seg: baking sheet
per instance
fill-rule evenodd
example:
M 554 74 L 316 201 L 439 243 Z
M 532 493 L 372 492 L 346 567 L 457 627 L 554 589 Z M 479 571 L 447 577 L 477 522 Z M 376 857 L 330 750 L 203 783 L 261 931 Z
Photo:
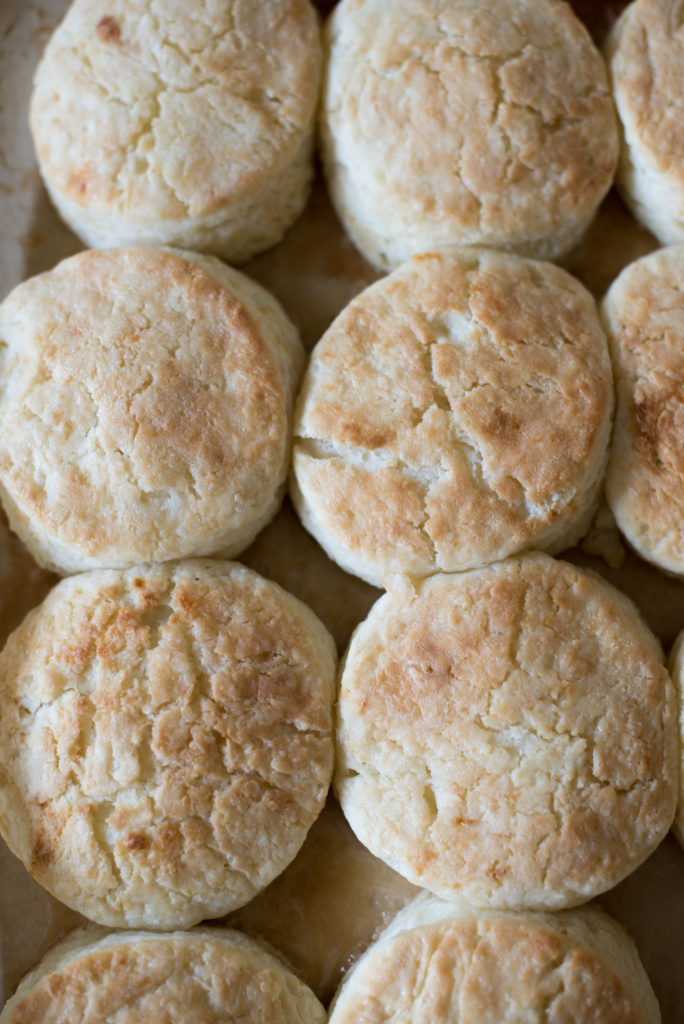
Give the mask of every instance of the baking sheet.
M 0 298 L 23 279 L 50 267 L 83 247 L 54 214 L 40 182 L 25 121 L 32 73 L 42 47 L 66 7 L 66 0 L 0 0 Z M 377 275 L 354 250 L 341 231 L 320 183 L 304 216 L 281 245 L 244 268 L 278 295 L 301 331 L 309 349 L 337 311 Z M 671 835 L 645 865 L 599 901 L 632 933 L 661 1004 L 664 1024 L 684 1022 L 684 977 L 679 964 L 684 941 L 684 853 Z M 337 631 L 339 645 L 375 595 L 328 564 L 323 554 L 311 557 L 310 541 L 287 510 L 271 529 L 272 539 L 264 537 L 244 559 L 310 602 L 334 624 L 340 608 L 347 616 Z M 22 866 L 0 842 L 0 1005 L 11 993 L 20 977 L 58 936 L 81 920 L 46 894 L 30 878 Z M 571 559 L 600 571 L 634 598 L 667 648 L 684 624 L 684 584 L 661 575 L 624 550 L 609 520 L 599 525 L 583 549 L 570 554 Z M 611 193 L 586 240 L 566 263 L 597 295 L 603 291 L 624 264 L 655 247 L 655 240 L 632 221 L 617 197 Z M 53 579 L 37 567 L 16 542 L 0 545 L 0 643 L 26 609 L 40 600 Z M 589 19 L 596 35 L 602 35 L 623 3 L 578 3 L 575 9 Z M 302 567 L 320 565 L 313 574 Z M 332 5 L 321 0 L 321 9 Z

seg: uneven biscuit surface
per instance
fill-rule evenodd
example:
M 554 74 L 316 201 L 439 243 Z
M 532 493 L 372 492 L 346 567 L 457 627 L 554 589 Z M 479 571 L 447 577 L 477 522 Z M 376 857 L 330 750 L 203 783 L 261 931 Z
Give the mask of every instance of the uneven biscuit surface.
M 343 0 L 334 10 L 326 31 L 328 56 L 322 113 L 323 162 L 333 199 L 354 242 L 372 263 L 388 270 L 415 253 L 458 244 L 483 244 L 541 258 L 554 258 L 569 250 L 579 239 L 612 182 L 618 155 L 617 129 L 604 64 L 586 31 L 567 5 L 551 0 L 497 0 L 484 4 L 474 0 L 395 0 L 389 20 L 383 0 Z
M 313 352 L 296 407 L 291 495 L 304 524 L 340 566 L 377 585 L 386 585 L 395 573 L 418 576 L 479 566 L 530 547 L 558 552 L 584 535 L 593 514 L 607 454 L 613 398 L 609 355 L 593 298 L 573 278 L 555 266 L 488 250 L 464 250 L 448 255 L 431 254 L 416 257 L 351 301 Z
M 12 526 L 41 563 L 63 572 L 216 553 L 231 556 L 242 550 L 275 513 L 282 494 L 289 455 L 290 413 L 304 353 L 295 331 L 275 301 L 263 289 L 215 259 L 182 252 L 143 248 L 84 252 L 16 288 L 0 307 L 0 491 Z
M 660 1024 L 660 1013 L 647 976 L 629 937 L 613 920 L 594 908 L 552 914 L 480 912 L 421 896 L 400 913 L 373 948 L 359 962 L 340 989 L 330 1017 L 331 1024 L 395 1024 L 406 1020 L 444 1024 L 517 1024 L 523 1020 L 528 1024 Z
M 677 789 L 676 713 L 673 690 L 658 644 L 627 599 L 604 582 L 568 565 L 535 553 L 464 574 L 434 576 L 410 590 L 384 595 L 356 632 L 344 661 L 338 705 L 336 788 L 344 813 L 361 842 L 410 880 L 448 899 L 461 896 L 478 904 L 518 909 L 571 907 L 616 884 L 654 850 L 672 823 Z
M 0 827 L 8 843 L 38 881 L 68 905 L 101 923 L 116 926 L 167 928 L 190 926 L 205 917 L 217 917 L 245 902 L 291 862 L 325 800 L 332 770 L 331 710 L 335 657 L 333 641 L 310 610 L 276 586 L 238 565 L 198 560 L 167 565 L 83 574 L 62 581 L 11 637 L 0 659 Z
M 625 200 L 636 217 L 656 235 L 662 244 L 684 243 L 684 181 L 682 136 L 684 131 L 684 116 L 680 102 L 682 75 L 684 71 L 684 19 L 680 5 L 669 0 L 636 0 L 629 4 L 610 34 L 606 48 L 614 95 L 622 130 L 622 142 L 616 182 Z
M 162 936 L 144 932 L 111 933 L 92 927 L 75 933 L 57 945 L 25 980 L 0 1015 L 1 1024 L 28 1024 L 39 1020 L 45 1024 L 63 1024 L 68 1021 L 84 1024 L 134 1024 L 143 1020 L 169 1024 L 183 1020 L 184 1024 L 220 1024 L 238 1020 L 247 1024 L 324 1024 L 326 1013 L 311 991 L 275 958 L 240 933 L 224 929 L 196 929 Z
M 605 485 L 606 497 L 621 531 L 642 558 L 670 572 L 684 575 L 684 458 L 681 453 L 684 440 L 684 312 L 680 285 L 684 270 L 684 246 L 661 249 L 627 266 L 608 291 L 602 309 L 614 368 L 617 400 L 615 427 Z
M 316 13 L 307 0 L 272 0 L 268 3 L 177 4 L 171 0 L 159 0 L 152 6 L 139 0 L 76 0 L 51 40 L 36 75 L 30 118 L 40 168 L 52 197 L 65 220 L 93 247 L 138 244 L 169 244 L 212 251 L 236 261 L 275 243 L 303 208 L 310 183 L 313 124 L 320 73 L 321 51 Z

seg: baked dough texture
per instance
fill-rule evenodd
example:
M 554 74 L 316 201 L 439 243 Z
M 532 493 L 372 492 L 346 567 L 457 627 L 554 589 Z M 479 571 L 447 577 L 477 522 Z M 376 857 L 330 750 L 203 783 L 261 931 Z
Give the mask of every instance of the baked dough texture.
M 621 532 L 642 558 L 669 572 L 684 575 L 684 306 L 680 287 L 684 270 L 684 246 L 661 249 L 631 264 L 619 275 L 604 299 L 602 310 L 613 363 L 617 397 L 615 425 L 605 485 L 606 497 Z
M 166 565 L 95 571 L 64 579 L 11 636 L 0 658 L 0 832 L 34 877 L 60 900 L 101 925 L 165 929 L 188 927 L 243 905 L 292 861 L 324 803 L 333 769 L 332 708 L 336 657 L 331 636 L 308 608 L 277 586 L 237 564 L 192 560 Z
M 279 507 L 289 463 L 292 405 L 304 359 L 301 343 L 277 302 L 259 286 L 215 258 L 178 251 L 138 248 L 83 252 L 15 288 L 0 307 L 0 495 L 13 528 L 42 565 L 62 573 L 213 554 L 232 557 L 246 547 Z
M 327 68 L 324 77 L 321 129 L 323 162 L 332 197 L 350 236 L 369 261 L 382 269 L 393 268 L 413 254 L 456 245 L 485 245 L 552 260 L 569 251 L 584 232 L 613 180 L 618 154 L 617 126 L 604 64 L 588 33 L 567 4 L 547 0 L 393 0 L 390 19 L 385 0 L 341 0 L 326 26 Z
M 555 913 L 513 913 L 473 910 L 464 905 L 448 904 L 433 897 L 420 896 L 396 917 L 383 935 L 348 974 L 333 1005 L 329 1024 L 398 1024 L 405 1021 L 435 1024 L 588 1024 L 661 1024 L 660 1009 L 634 944 L 625 931 L 606 914 L 593 907 Z
M 376 585 L 387 586 L 395 575 L 422 576 L 477 567 L 532 547 L 554 553 L 572 545 L 587 531 L 596 507 L 607 456 L 613 401 L 613 383 L 607 346 L 594 300 L 578 282 L 556 266 L 490 250 L 470 250 L 417 256 L 355 298 L 331 326 L 312 354 L 296 408 L 291 496 L 304 525 L 340 566 Z
M 622 195 L 635 216 L 665 245 L 684 242 L 684 112 L 681 101 L 684 66 L 684 20 L 680 5 L 672 0 L 634 0 L 625 10 L 614 26 L 606 45 L 606 52 L 621 129 L 622 141 L 616 181 Z
M 219 928 L 202 928 L 162 935 L 146 932 L 110 933 L 92 926 L 75 932 L 55 946 L 23 982 L 0 1014 L 0 1024 L 76 1024 L 139 1024 L 143 1021 L 163 1024 L 222 1024 L 238 1020 L 243 1024 L 325 1024 L 326 1012 L 310 990 L 272 955 L 237 931 Z
M 542 554 L 532 554 L 466 573 L 434 576 L 415 587 L 382 596 L 353 637 L 344 662 L 338 703 L 336 789 L 343 811 L 360 840 L 406 878 L 446 899 L 464 898 L 477 905 L 513 909 L 554 909 L 576 905 L 615 885 L 647 858 L 667 833 L 674 817 L 678 769 L 676 714 L 673 688 L 658 644 L 629 600 L 602 580 Z
M 51 197 L 65 221 L 89 246 L 170 245 L 211 252 L 237 263 L 276 243 L 304 208 L 312 177 L 313 125 L 319 90 L 321 47 L 317 14 L 307 0 L 197 2 L 185 4 L 164 0 L 75 0 L 49 43 L 36 73 L 29 118 L 41 172 Z

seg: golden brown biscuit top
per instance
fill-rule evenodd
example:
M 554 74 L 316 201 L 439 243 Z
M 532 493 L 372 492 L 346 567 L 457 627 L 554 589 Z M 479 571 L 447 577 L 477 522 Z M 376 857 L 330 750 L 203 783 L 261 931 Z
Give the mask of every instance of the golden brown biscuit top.
M 278 165 L 288 161 L 298 149 L 312 119 L 317 100 L 321 56 L 317 16 L 307 0 L 271 0 L 267 3 L 181 3 L 159 0 L 152 6 L 139 0 L 76 0 L 52 39 L 37 73 L 31 108 L 31 124 L 39 160 L 55 189 L 79 204 L 134 213 L 140 222 L 205 217 L 219 213 L 226 204 L 246 201 L 265 186 Z
M 684 246 L 671 246 L 653 253 L 628 266 L 609 289 L 602 307 L 613 360 L 617 395 L 616 425 L 605 490 L 616 520 L 628 539 L 644 558 L 674 572 L 684 573 L 684 533 L 681 526 L 684 511 L 684 309 L 680 287 L 684 270 Z
M 91 945 L 72 939 L 54 949 L 35 984 L 12 1000 L 0 1016 L 1 1024 L 64 1024 L 68 1021 L 83 1024 L 103 1024 L 114 1020 L 119 1024 L 138 1024 L 142 1021 L 157 1021 L 161 1024 L 221 1024 L 238 1020 L 244 1024 L 321 1024 L 326 1014 L 308 988 L 261 948 L 238 933 L 222 929 L 204 930 L 161 936 L 145 933 L 122 933 L 103 938 L 96 930 L 83 932 L 85 941 L 91 935 Z
M 353 970 L 342 987 L 330 1017 L 331 1024 L 391 1024 L 406 1020 L 419 1024 L 516 1024 L 523 1020 L 532 1024 L 561 1024 L 566 1021 L 582 1024 L 649 1024 L 657 1018 L 640 1015 L 642 1000 L 633 1002 L 622 979 L 609 965 L 612 958 L 606 950 L 601 953 L 579 941 L 572 931 L 572 917 L 566 914 L 482 915 L 453 910 L 451 920 L 444 909 L 445 920 L 407 929 L 381 940 Z M 605 916 L 595 912 L 596 922 L 587 914 L 587 926 L 598 933 Z M 616 940 L 610 931 L 600 938 Z M 622 969 L 627 974 L 631 966 L 623 963 Z
M 213 552 L 226 543 L 225 533 L 271 503 L 284 474 L 288 442 L 289 385 L 263 332 L 243 303 L 210 273 L 176 253 L 152 249 L 88 251 L 21 285 L 0 306 L 0 331 L 4 344 L 0 366 L 0 482 L 12 501 L 37 530 L 81 555 L 111 566 Z
M 453 254 L 417 256 L 351 302 L 316 347 L 303 383 L 295 419 L 295 471 L 300 489 L 322 526 L 317 539 L 327 532 L 344 549 L 357 553 L 374 583 L 393 571 L 420 575 L 481 565 L 534 544 L 540 547 L 565 533 L 589 505 L 604 465 L 613 402 L 610 360 L 593 299 L 573 278 L 555 266 L 485 250 L 461 250 Z
M 629 601 L 602 581 L 545 555 L 528 555 L 475 571 L 421 581 L 414 592 L 395 592 L 382 597 L 352 640 L 343 669 L 338 705 L 336 788 L 345 814 L 361 841 L 409 879 L 448 899 L 461 894 L 479 904 L 518 908 L 572 906 L 610 887 L 639 865 L 661 840 L 672 822 L 677 775 L 674 694 L 658 645 Z
M 684 115 L 679 101 L 682 91 L 682 76 L 684 72 L 684 19 L 680 6 L 670 0 L 633 0 L 618 21 L 608 41 L 607 48 L 616 104 L 628 142 L 636 146 L 640 155 L 646 157 L 649 163 L 669 177 L 682 179 L 682 134 L 684 130 Z
M 233 563 L 193 561 L 83 574 L 61 582 L 11 637 L 0 660 L 2 687 L 0 722 L 0 826 L 7 841 L 37 879 L 67 904 L 106 925 L 183 927 L 242 905 L 291 861 L 323 804 L 332 772 L 331 706 L 335 658 L 333 641 L 311 611 L 275 585 Z
M 326 30 L 330 59 L 324 91 L 332 157 L 361 187 L 354 201 L 374 220 L 373 207 L 383 210 L 388 223 L 421 233 L 421 221 L 458 223 L 461 234 L 452 240 L 466 244 L 486 240 L 491 245 L 531 242 L 590 214 L 611 183 L 617 160 L 617 133 L 604 64 L 589 35 L 567 5 L 550 0 L 498 0 L 484 4 L 475 0 L 435 3 L 431 0 L 394 1 L 390 20 L 384 0 L 348 0 L 337 5 Z

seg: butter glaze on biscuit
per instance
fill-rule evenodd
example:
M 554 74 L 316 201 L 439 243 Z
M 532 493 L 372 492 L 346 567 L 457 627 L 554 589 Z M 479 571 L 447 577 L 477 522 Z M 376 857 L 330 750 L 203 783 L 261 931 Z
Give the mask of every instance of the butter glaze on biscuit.
M 166 929 L 187 927 L 240 906 L 268 884 L 294 858 L 325 800 L 333 768 L 332 707 L 336 658 L 334 642 L 313 612 L 280 588 L 235 563 L 194 561 L 79 574 L 62 581 L 11 636 L 0 658 L 0 832 L 36 879 L 63 902 L 103 925 Z

